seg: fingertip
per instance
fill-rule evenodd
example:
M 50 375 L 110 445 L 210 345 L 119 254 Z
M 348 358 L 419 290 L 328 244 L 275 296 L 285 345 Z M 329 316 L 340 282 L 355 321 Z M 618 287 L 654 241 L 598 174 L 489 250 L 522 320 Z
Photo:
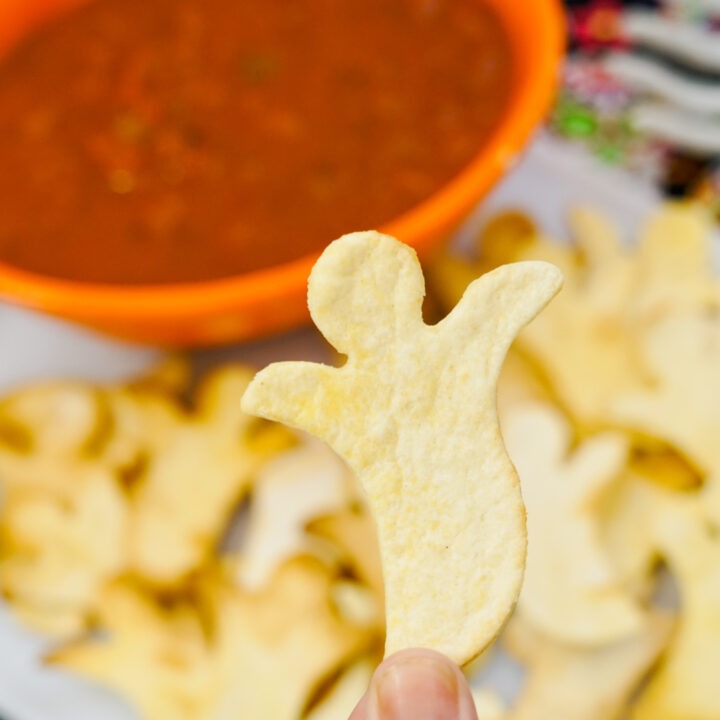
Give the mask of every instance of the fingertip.
M 351 716 L 350 720 L 477 720 L 471 693 L 460 668 L 442 654 L 426 649 L 407 649 L 388 657 L 376 670 L 367 693 Z

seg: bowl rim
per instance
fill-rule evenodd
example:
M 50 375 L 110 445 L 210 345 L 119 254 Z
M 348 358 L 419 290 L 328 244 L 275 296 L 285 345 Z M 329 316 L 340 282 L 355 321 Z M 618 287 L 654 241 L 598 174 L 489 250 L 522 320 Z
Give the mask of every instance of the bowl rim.
M 67 317 L 91 317 L 108 321 L 130 322 L 182 316 L 201 316 L 220 308 L 232 308 L 237 312 L 293 295 L 305 287 L 310 270 L 323 250 L 319 250 L 294 260 L 241 274 L 211 280 L 160 284 L 132 284 L 83 282 L 27 271 L 0 260 L 0 296 L 8 301 Z M 420 252 L 426 249 L 429 240 L 448 228 L 477 202 L 480 188 L 486 189 L 514 162 L 527 138 L 551 103 L 565 46 L 565 20 L 560 0 L 535 0 L 522 6 L 526 16 L 522 21 L 534 29 L 533 61 L 522 65 L 509 101 L 495 130 L 461 172 L 425 200 L 377 229 L 382 232 L 399 237 Z M 481 0 L 495 8 L 506 28 L 508 24 L 503 12 L 498 10 L 507 0 Z

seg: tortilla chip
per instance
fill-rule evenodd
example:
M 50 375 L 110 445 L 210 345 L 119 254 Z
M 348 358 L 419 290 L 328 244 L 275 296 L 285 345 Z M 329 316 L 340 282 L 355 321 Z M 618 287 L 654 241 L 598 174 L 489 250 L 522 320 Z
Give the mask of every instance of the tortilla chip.
M 348 357 L 340 369 L 312 363 L 279 363 L 259 372 L 243 398 L 244 410 L 308 430 L 328 443 L 352 468 L 364 489 L 377 524 L 386 591 L 387 654 L 408 646 L 426 646 L 443 652 L 461 664 L 471 661 L 496 635 L 515 602 L 520 587 L 525 551 L 524 515 L 517 478 L 501 441 L 495 407 L 496 383 L 506 351 L 518 331 L 537 314 L 559 288 L 560 273 L 544 263 L 522 263 L 503 267 L 474 281 L 451 314 L 435 326 L 424 325 L 420 310 L 424 292 L 422 273 L 413 250 L 391 238 L 372 232 L 347 235 L 329 246 L 314 267 L 309 282 L 308 303 L 315 323 L 337 350 Z
M 602 545 L 597 510 L 602 495 L 618 481 L 627 459 L 629 442 L 622 434 L 609 432 L 587 438 L 571 452 L 571 428 L 561 414 L 549 405 L 532 404 L 517 407 L 505 418 L 504 430 L 507 447 L 519 473 L 528 515 L 528 554 L 524 585 L 517 606 L 539 630 L 558 640 L 589 645 L 597 645 L 620 640 L 637 632 L 642 620 L 642 612 L 625 589 Z

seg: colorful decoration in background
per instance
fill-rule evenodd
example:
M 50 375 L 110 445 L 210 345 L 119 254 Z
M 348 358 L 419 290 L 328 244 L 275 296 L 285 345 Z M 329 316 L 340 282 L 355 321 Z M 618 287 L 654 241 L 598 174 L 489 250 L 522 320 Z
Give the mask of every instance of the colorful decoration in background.
M 569 54 L 564 71 L 562 88 L 550 120 L 551 130 L 562 137 L 584 145 L 605 162 L 621 165 L 656 183 L 671 197 L 695 197 L 706 203 L 720 220 L 720 0 L 566 0 L 569 34 Z

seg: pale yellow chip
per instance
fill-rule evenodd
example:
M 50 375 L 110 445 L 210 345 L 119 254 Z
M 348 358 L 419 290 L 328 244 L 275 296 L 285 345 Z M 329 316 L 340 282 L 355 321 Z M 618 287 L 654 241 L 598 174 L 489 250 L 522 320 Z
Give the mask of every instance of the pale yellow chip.
M 324 538 L 340 551 L 341 561 L 347 565 L 350 572 L 360 581 L 369 587 L 382 604 L 384 600 L 384 589 L 381 560 L 378 545 L 376 524 L 367 510 L 361 507 L 344 508 L 336 513 L 316 518 L 307 524 L 306 529 L 310 535 Z
M 507 710 L 501 698 L 491 690 L 486 688 L 481 688 L 477 689 L 472 689 L 472 695 L 478 720 L 501 720 L 506 717 Z
M 236 586 L 225 568 L 210 568 L 199 580 L 199 592 L 174 601 L 162 601 L 140 588 L 123 581 L 107 586 L 97 616 L 98 632 L 59 648 L 50 655 L 48 662 L 92 679 L 120 693 L 148 720 L 233 720 L 237 718 L 271 718 L 275 720 L 297 720 L 319 688 L 332 676 L 357 657 L 367 654 L 370 642 L 364 630 L 342 620 L 334 608 L 331 595 L 333 578 L 318 560 L 302 556 L 283 565 L 261 593 L 250 593 Z
M 651 680 L 633 712 L 632 720 L 716 720 L 720 715 L 720 541 L 717 526 L 708 520 L 702 507 L 692 498 L 673 498 L 666 494 L 663 511 L 652 513 L 655 519 L 654 530 L 658 548 L 667 563 L 679 589 L 681 609 L 677 631 L 659 671 Z
M 625 716 L 628 701 L 667 643 L 672 626 L 671 617 L 660 613 L 648 615 L 640 630 L 621 641 L 590 648 L 582 648 L 562 643 L 540 632 L 519 615 L 512 620 L 504 637 L 506 645 L 527 667 L 527 679 L 508 717 L 514 720 L 616 720 Z
M 307 720 L 347 720 L 360 700 L 367 690 L 377 662 L 374 657 L 369 656 L 359 660 L 346 669 L 329 691 L 307 716 Z
M 584 264 L 581 270 L 567 275 L 565 286 L 543 314 L 521 334 L 518 345 L 539 363 L 563 406 L 574 417 L 583 423 L 592 425 L 605 418 L 608 404 L 614 393 L 633 386 L 644 377 L 632 331 L 625 321 L 625 312 L 633 286 L 634 268 L 615 231 L 599 216 L 587 210 L 573 212 L 572 224 L 576 240 L 581 250 Z
M 63 479 L 54 486 L 27 484 L 7 488 L 0 511 L 0 587 L 9 600 L 24 608 L 25 619 L 42 618 L 43 611 L 56 611 L 59 615 L 88 618 L 96 607 L 103 585 L 123 570 L 125 565 L 128 524 L 128 504 L 114 476 L 101 467 L 79 463 L 61 465 L 57 462 L 50 470 Z M 40 630 L 54 623 L 42 622 L 34 626 Z M 70 624 L 62 621 L 59 626 Z
M 12 604 L 13 616 L 19 620 L 25 627 L 47 638 L 49 637 L 59 641 L 65 639 L 79 636 L 88 628 L 87 608 L 83 607 L 75 608 L 64 608 L 46 605 L 40 607 L 15 600 Z
M 622 639 L 636 633 L 641 625 L 642 613 L 624 587 L 602 545 L 597 512 L 602 494 L 618 481 L 627 459 L 628 441 L 622 434 L 609 432 L 588 438 L 571 451 L 571 427 L 559 412 L 549 405 L 531 404 L 517 407 L 504 420 L 503 427 L 508 450 L 518 470 L 528 514 L 528 554 L 525 578 L 518 606 L 537 628 L 555 639 L 587 645 L 597 645 Z
M 258 373 L 242 400 L 244 410 L 302 428 L 324 440 L 349 463 L 364 489 L 377 524 L 386 592 L 387 654 L 409 646 L 427 646 L 445 653 L 461 664 L 468 662 L 496 635 L 518 596 L 525 556 L 524 513 L 516 475 L 501 441 L 495 406 L 496 384 L 505 354 L 516 333 L 540 311 L 561 285 L 560 271 L 545 263 L 521 263 L 503 267 L 475 281 L 449 316 L 435 326 L 427 326 L 420 315 L 425 283 L 414 251 L 394 239 L 372 232 L 348 235 L 329 245 L 314 267 L 309 282 L 308 303 L 316 325 L 347 361 L 340 369 L 312 363 L 278 363 Z
M 710 240 L 711 220 L 706 211 L 696 204 L 667 204 L 647 221 L 640 236 L 636 252 L 638 269 L 637 284 L 629 310 L 634 321 L 642 324 L 654 321 L 668 314 L 680 311 L 701 311 L 709 305 L 717 302 L 718 294 L 710 254 Z
M 720 317 L 717 313 L 684 311 L 668 315 L 648 329 L 642 340 L 646 360 L 653 373 L 653 383 L 618 396 L 613 403 L 613 416 L 616 421 L 631 428 L 663 439 L 675 445 L 699 467 L 705 478 L 708 511 L 716 521 L 720 521 L 720 457 L 717 451 L 718 434 L 720 430 L 720 372 Z
M 498 409 L 501 425 L 505 416 L 517 405 L 529 402 L 550 402 L 552 398 L 548 382 L 537 365 L 526 355 L 522 353 L 514 346 L 509 351 L 498 381 Z
M 353 625 L 364 628 L 371 643 L 380 646 L 384 643 L 385 631 L 384 607 L 380 596 L 368 586 L 352 580 L 340 578 L 333 584 L 331 592 L 333 603 L 339 615 Z
M 641 476 L 654 484 L 669 490 L 676 490 L 682 492 L 700 489 L 704 484 L 703 473 L 694 462 L 680 452 L 677 447 L 658 437 L 653 437 L 640 433 L 632 432 L 633 445 L 628 470 L 633 474 Z
M 239 718 L 266 718 L 276 720 L 297 720 L 319 687 L 341 668 L 366 651 L 368 640 L 363 630 L 342 621 L 333 608 L 331 600 L 332 577 L 318 560 L 299 556 L 280 567 L 272 581 L 261 593 L 248 593 L 221 579 L 208 587 L 208 608 L 213 621 L 213 676 L 215 689 L 209 717 L 215 720 L 235 720 Z
M 173 586 L 181 582 L 213 553 L 236 504 L 250 488 L 256 472 L 268 458 L 292 444 L 295 439 L 283 428 L 274 425 L 258 430 L 258 421 L 240 411 L 240 400 L 253 372 L 242 365 L 217 371 L 207 379 L 199 392 L 198 411 L 167 434 L 166 441 L 148 460 L 146 471 L 134 491 L 128 567 L 147 581 L 160 585 Z
M 136 385 L 106 388 L 104 395 L 109 417 L 110 427 L 104 442 L 98 451 L 98 461 L 110 467 L 115 468 L 125 476 L 129 474 L 131 481 L 139 479 L 145 466 L 156 454 L 164 451 L 173 437 L 188 419 L 186 413 L 175 399 L 141 383 Z
M 643 601 L 649 601 L 654 590 L 654 571 L 659 560 L 658 544 L 655 535 L 656 514 L 661 508 L 661 502 L 667 492 L 663 487 L 647 477 L 628 470 L 622 474 L 620 481 L 604 499 L 597 516 L 601 541 L 623 586 L 635 597 Z
M 536 242 L 539 232 L 532 219 L 519 209 L 505 209 L 492 217 L 475 237 L 473 244 L 477 258 L 486 265 L 488 270 L 510 262 L 518 261 L 527 248 Z
M 103 409 L 100 393 L 90 386 L 79 382 L 66 381 L 43 383 L 20 389 L 0 400 L 0 470 L 4 470 L 2 463 L 3 456 L 9 450 L 40 454 L 56 457 L 77 457 L 89 451 L 103 429 Z
M 305 531 L 306 524 L 314 519 L 344 508 L 349 501 L 353 480 L 346 466 L 328 447 L 313 438 L 307 440 L 270 460 L 257 474 L 248 524 L 241 551 L 238 556 L 237 577 L 244 586 L 252 589 L 260 588 L 272 577 L 279 566 L 294 555 L 312 552 L 314 546 Z
M 208 713 L 211 702 L 214 678 L 209 645 L 196 607 L 186 602 L 161 605 L 140 589 L 124 582 L 107 586 L 103 596 L 98 621 L 102 632 L 60 647 L 48 657 L 48 663 L 79 674 L 120 693 L 140 714 L 143 720 L 198 720 L 211 717 Z
M 577 268 L 577 254 L 574 248 L 551 241 L 539 234 L 528 217 L 516 211 L 506 211 L 491 219 L 476 239 L 474 256 L 470 257 L 459 254 L 452 248 L 445 248 L 435 254 L 427 268 L 428 287 L 444 311 L 449 311 L 458 303 L 468 286 L 481 275 L 505 264 L 526 260 L 541 260 L 556 265 L 567 275 L 572 275 Z
M 443 310 L 447 312 L 459 302 L 468 286 L 482 274 L 486 268 L 478 263 L 455 254 L 452 250 L 443 250 L 435 256 L 427 271 L 428 275 L 428 285 L 433 295 Z

